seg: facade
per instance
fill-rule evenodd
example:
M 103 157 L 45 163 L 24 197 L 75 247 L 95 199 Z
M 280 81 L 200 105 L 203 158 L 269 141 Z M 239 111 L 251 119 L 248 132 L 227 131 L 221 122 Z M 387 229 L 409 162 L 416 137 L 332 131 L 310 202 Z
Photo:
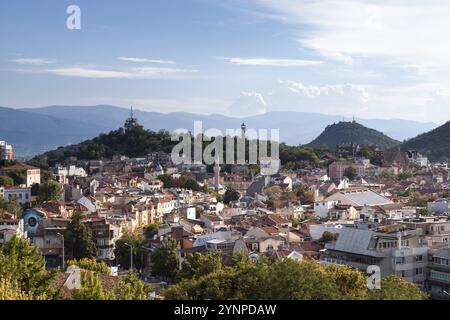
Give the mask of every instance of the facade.
M 12 145 L 6 143 L 8 142 L 5 141 L 0 141 L 0 160 L 4 160 L 11 161 L 16 160 L 15 150 L 14 149 Z
M 362 163 L 356 163 L 349 161 L 335 161 L 329 165 L 329 175 L 332 180 L 337 181 L 341 180 L 344 176 L 345 175 L 345 171 L 349 168 L 353 168 L 357 171 L 356 172 L 359 177 L 364 177 L 365 175 L 365 165 Z
M 448 199 L 437 199 L 436 201 L 430 202 L 427 203 L 427 208 L 430 213 L 446 213 L 450 212 L 450 200 Z
M 421 230 L 402 230 L 390 232 L 379 232 L 350 228 L 343 228 L 340 232 L 336 242 L 327 244 L 324 252 L 320 258 L 321 263 L 332 263 L 345 265 L 349 265 L 366 273 L 368 267 L 372 265 L 376 265 L 380 267 L 382 277 L 390 275 L 396 275 L 401 277 L 410 282 L 423 283 L 425 280 L 428 261 L 428 252 L 429 248 L 426 244 Z
M 26 238 L 27 234 L 24 228 L 24 220 L 22 219 L 0 219 L 0 245 L 1 245 L 7 242 L 12 238 L 15 236 L 21 238 Z
M 427 273 L 427 279 L 425 283 L 424 288 L 429 295 L 430 293 L 431 299 L 443 299 L 450 300 L 450 248 L 445 248 L 436 251 L 432 254 L 431 259 Z
M 22 205 L 26 205 L 31 202 L 31 189 L 29 188 L 12 187 L 10 188 L 5 188 L 4 191 L 3 196 L 6 201 L 10 201 L 14 199 L 18 199 L 16 200 Z

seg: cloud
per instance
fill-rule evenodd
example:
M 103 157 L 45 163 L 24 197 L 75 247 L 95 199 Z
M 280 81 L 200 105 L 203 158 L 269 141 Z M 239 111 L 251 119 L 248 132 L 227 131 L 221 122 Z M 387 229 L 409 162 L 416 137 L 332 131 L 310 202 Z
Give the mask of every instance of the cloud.
M 176 64 L 176 62 L 171 60 L 164 60 L 148 59 L 144 58 L 126 57 L 119 57 L 118 59 L 123 61 L 141 63 L 148 63 L 167 64 Z
M 9 62 L 13 62 L 15 63 L 28 65 L 37 66 L 41 66 L 51 64 L 52 62 L 51 60 L 44 58 L 19 58 L 15 59 L 9 60 Z
M 239 97 L 229 108 L 229 114 L 232 116 L 244 117 L 249 116 L 266 113 L 268 104 L 262 94 L 257 92 L 241 92 Z
M 322 63 L 321 61 L 303 60 L 297 59 L 278 59 L 256 58 L 247 59 L 241 58 L 222 58 L 225 60 L 233 64 L 239 65 L 258 66 L 286 67 L 296 67 L 313 66 L 318 65 Z
M 123 70 L 108 70 L 89 67 L 64 67 L 62 68 L 58 68 L 35 70 L 16 70 L 21 72 L 42 73 L 60 76 L 84 78 L 108 79 L 150 79 L 173 78 L 178 78 L 199 72 L 198 70 L 188 69 L 167 68 L 147 67 L 140 67 Z
M 449 83 L 448 74 L 450 70 L 450 42 L 445 41 L 450 25 L 450 2 L 442 0 L 399 0 L 394 2 L 390 0 L 371 1 L 367 0 L 333 0 L 311 1 L 285 0 L 254 0 L 259 8 L 275 15 L 283 17 L 283 21 L 276 19 L 282 23 L 293 26 L 293 31 L 302 47 L 316 52 L 327 59 L 350 64 L 356 61 L 369 61 L 377 64 L 382 67 L 388 65 L 395 65 L 399 67 L 413 65 L 421 71 L 420 75 L 425 75 L 432 79 Z

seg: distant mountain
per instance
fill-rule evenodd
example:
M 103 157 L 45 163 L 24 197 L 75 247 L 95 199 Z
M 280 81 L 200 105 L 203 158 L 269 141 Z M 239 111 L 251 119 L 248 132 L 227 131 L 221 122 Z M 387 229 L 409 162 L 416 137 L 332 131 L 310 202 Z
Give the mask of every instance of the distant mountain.
M 92 126 L 86 123 L 76 120 L 76 118 L 70 119 L 64 119 L 42 114 L 32 113 L 14 109 L 0 107 L 0 139 L 4 139 L 13 145 L 16 151 L 19 156 L 30 156 L 59 146 L 78 142 L 90 137 L 97 135 L 99 131 L 105 128 L 102 126 Z
M 318 137 L 305 146 L 312 147 L 324 147 L 335 148 L 337 144 L 348 143 L 354 143 L 364 145 L 376 145 L 383 149 L 388 149 L 400 144 L 400 142 L 389 137 L 383 133 L 373 129 L 364 126 L 354 121 L 350 122 L 341 122 L 327 126 L 323 132 Z
M 411 149 L 419 151 L 421 154 L 427 156 L 430 160 L 435 161 L 450 161 L 450 121 L 437 128 L 426 133 L 422 134 L 403 143 L 399 146 L 401 150 L 409 150 Z
M 0 115 L 0 123 L 5 118 L 6 122 L 15 123 L 15 125 L 0 126 L 0 136 L 16 146 L 19 155 L 28 156 L 40 153 L 57 147 L 79 142 L 116 129 L 120 127 L 129 114 L 129 109 L 106 105 L 97 106 L 53 106 L 38 108 L 12 109 L 2 108 L 5 114 L 7 110 L 8 116 Z M 135 115 L 143 126 L 147 129 L 156 131 L 162 129 L 171 131 L 182 128 L 193 131 L 193 121 L 203 121 L 203 129 L 216 128 L 223 132 L 227 129 L 238 129 L 243 121 L 249 128 L 258 129 L 280 129 L 280 139 L 291 145 L 295 145 L 308 143 L 320 134 L 327 125 L 344 120 L 341 116 L 299 112 L 270 112 L 254 116 L 239 118 L 230 117 L 216 114 L 204 115 L 182 112 L 169 113 L 149 112 L 135 110 Z M 360 124 L 379 130 L 396 139 L 401 140 L 412 137 L 439 126 L 433 123 L 425 123 L 395 119 L 391 120 L 375 119 L 356 119 Z M 29 119 L 28 125 L 22 125 L 22 119 Z M 53 123 L 51 126 L 47 122 Z

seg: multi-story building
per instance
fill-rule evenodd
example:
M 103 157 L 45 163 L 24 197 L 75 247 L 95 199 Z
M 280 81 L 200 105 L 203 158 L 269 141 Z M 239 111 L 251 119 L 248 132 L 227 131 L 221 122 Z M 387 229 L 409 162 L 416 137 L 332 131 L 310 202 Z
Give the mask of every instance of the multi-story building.
M 433 246 L 450 245 L 450 221 L 446 218 L 441 219 L 434 217 L 421 217 L 423 218 L 415 219 L 410 222 L 403 222 L 404 225 L 410 228 L 421 229 L 424 235 L 427 242 L 428 246 L 433 247 Z
M 13 147 L 5 141 L 0 141 L 0 160 L 3 160 L 12 161 L 16 159 L 15 151 Z
M 350 161 L 335 161 L 329 165 L 329 176 L 332 180 L 337 181 L 341 180 L 345 175 L 346 170 L 349 168 L 354 168 L 358 177 L 365 177 L 365 167 L 364 163 L 357 163 Z
M 426 281 L 424 285 L 424 289 L 429 293 L 432 299 L 443 299 L 450 300 L 450 248 L 444 248 L 434 252 L 431 257 L 431 261 L 428 268 L 427 273 L 427 277 Z
M 114 250 L 116 240 L 121 237 L 121 228 L 114 224 L 109 223 L 105 218 L 96 217 L 92 217 L 85 220 L 84 223 L 92 230 L 93 239 L 98 251 L 97 259 L 102 260 L 110 264 L 112 264 L 115 259 Z
M 6 218 L 8 219 L 0 219 L 0 245 L 1 245 L 7 242 L 12 238 L 15 236 L 21 238 L 26 238 L 27 234 L 24 227 L 24 220 L 22 219 Z
M 388 232 L 365 230 L 350 228 L 343 228 L 339 233 L 338 237 L 336 242 L 327 244 L 323 253 L 320 258 L 322 263 L 332 263 L 352 266 L 364 272 L 367 272 L 367 268 L 372 265 L 380 266 L 381 276 L 396 275 L 402 277 L 406 280 L 411 282 L 422 283 L 425 279 L 428 260 L 428 252 L 429 248 L 426 244 L 421 230 L 401 230 Z

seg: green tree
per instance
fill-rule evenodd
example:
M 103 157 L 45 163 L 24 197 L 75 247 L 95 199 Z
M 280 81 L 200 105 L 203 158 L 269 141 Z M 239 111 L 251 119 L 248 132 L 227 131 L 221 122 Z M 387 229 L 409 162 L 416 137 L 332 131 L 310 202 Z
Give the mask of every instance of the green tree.
M 215 253 L 205 253 L 207 254 L 195 253 L 186 255 L 185 259 L 184 259 L 180 273 L 180 277 L 183 278 L 190 279 L 196 277 L 200 277 L 205 275 L 216 271 L 220 269 L 222 265 L 220 251 Z
M 6 281 L 17 286 L 17 289 L 30 295 L 36 297 L 45 295 L 48 298 L 55 294 L 51 288 L 51 283 L 56 273 L 46 271 L 43 259 L 38 248 L 26 239 L 22 239 L 14 237 L 0 248 L 0 278 Z
M 351 181 L 357 178 L 358 177 L 358 173 L 355 167 L 349 167 L 344 170 L 344 176 L 348 178 Z
M 225 193 L 223 199 L 223 200 L 225 204 L 229 204 L 230 202 L 239 200 L 240 196 L 240 193 L 237 191 L 231 188 L 228 188 Z
M 323 267 L 326 273 L 333 281 L 337 286 L 341 296 L 345 299 L 354 299 L 363 300 L 367 298 L 367 279 L 364 274 L 353 268 L 349 266 L 344 266 L 331 264 Z
M 130 271 L 126 277 L 120 280 L 119 287 L 116 294 L 117 299 L 124 300 L 147 300 L 148 298 L 149 288 L 139 279 L 137 275 L 134 271 Z
M 79 260 L 85 258 L 95 258 L 97 255 L 97 249 L 93 241 L 92 233 L 90 229 L 82 222 L 82 214 L 79 212 L 75 212 L 72 217 L 71 221 L 68 225 L 66 230 L 64 234 L 65 244 L 65 249 L 69 256 L 74 259 Z
M 7 176 L 0 176 L 0 186 L 7 187 L 12 187 L 14 185 L 14 181 L 11 177 Z
M 324 231 L 326 232 L 323 232 L 321 239 L 320 238 L 319 242 L 326 243 L 331 242 L 336 240 L 336 235 L 333 233 L 329 231 Z
M 317 261 L 306 261 L 299 263 L 291 259 L 283 259 L 275 262 L 270 273 L 270 283 L 272 283 L 270 290 L 272 299 L 291 300 L 325 300 L 338 299 L 341 297 L 337 286 L 334 282 L 323 269 Z
M 79 260 L 73 259 L 65 261 L 67 266 L 77 266 L 82 269 L 92 271 L 98 273 L 109 275 L 111 274 L 111 270 L 109 266 L 103 261 L 98 261 L 94 258 L 83 258 Z
M 129 269 L 131 266 L 131 250 L 130 245 L 133 249 L 133 268 L 140 269 L 143 267 L 143 249 L 142 249 L 144 238 L 142 235 L 136 232 L 125 232 L 121 238 L 116 241 L 114 253 L 116 257 L 118 263 L 122 268 Z
M 178 255 L 177 245 L 176 241 L 170 240 L 163 240 L 160 247 L 155 250 L 151 255 L 152 267 L 152 273 L 157 276 L 174 281 L 178 274 L 178 268 L 179 264 Z
M 394 276 L 388 276 L 383 278 L 381 282 L 381 289 L 374 289 L 369 292 L 369 299 L 372 300 L 425 300 L 428 298 L 427 294 L 420 290 L 419 286 L 415 284 L 406 281 L 400 277 Z
M 153 223 L 144 228 L 144 235 L 146 239 L 153 239 L 154 236 L 157 235 L 159 230 L 161 226 L 158 222 L 154 222 L 156 223 Z
M 80 289 L 74 290 L 72 297 L 73 300 L 114 300 L 115 296 L 114 292 L 109 292 L 105 291 L 102 285 L 99 275 L 93 272 L 84 271 L 81 271 L 82 275 L 81 284 Z
M 26 170 L 17 170 L 15 171 L 11 171 L 7 172 L 7 175 L 14 180 L 14 185 L 19 185 L 26 184 L 27 179 L 27 175 Z
M 3 300 L 31 300 L 36 299 L 36 298 L 29 294 L 21 290 L 19 285 L 16 283 L 3 278 L 0 278 L 0 301 Z
M 6 199 L 0 198 L 0 216 L 3 212 L 7 212 L 14 215 L 18 217 L 22 217 L 23 209 L 18 200 L 17 196 L 13 196 L 9 201 L 4 200 Z
M 42 202 L 52 200 L 60 200 L 61 198 L 62 192 L 62 188 L 60 184 L 55 181 L 51 180 L 48 181 L 42 184 L 40 184 L 38 191 L 38 198 L 40 202 Z

